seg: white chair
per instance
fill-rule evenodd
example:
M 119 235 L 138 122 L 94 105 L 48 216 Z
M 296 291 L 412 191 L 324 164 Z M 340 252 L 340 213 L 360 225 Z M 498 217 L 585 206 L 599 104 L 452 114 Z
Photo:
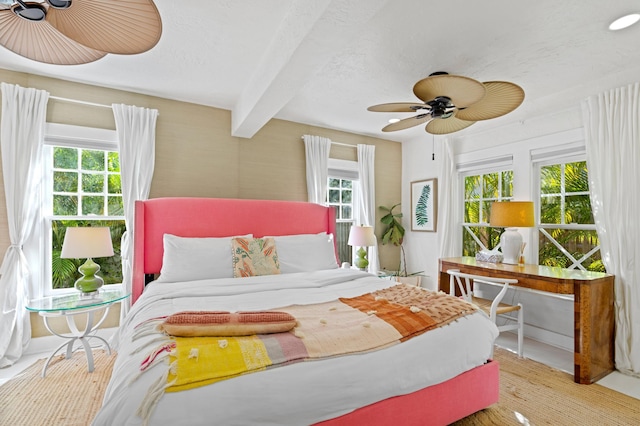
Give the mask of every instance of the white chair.
M 458 270 L 448 270 L 447 272 L 450 276 L 450 294 L 455 295 L 455 289 L 458 288 L 461 293 L 461 297 L 467 301 L 474 304 L 484 311 L 497 326 L 500 332 L 508 330 L 517 330 L 518 334 L 518 356 L 522 357 L 523 353 L 523 305 L 519 303 L 512 305 L 501 302 L 511 284 L 517 283 L 518 279 L 512 279 L 475 275 L 463 273 Z M 473 280 L 480 282 L 503 287 L 494 299 L 487 299 L 474 296 L 473 289 Z M 502 325 L 498 325 L 496 321 L 498 315 L 502 318 L 508 319 L 509 323 Z M 517 319 L 510 315 L 504 315 L 512 312 L 517 312 Z

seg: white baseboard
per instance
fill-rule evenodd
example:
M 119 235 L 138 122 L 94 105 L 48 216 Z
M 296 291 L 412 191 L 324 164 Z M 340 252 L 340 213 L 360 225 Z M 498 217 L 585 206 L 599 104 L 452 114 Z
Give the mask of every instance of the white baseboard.
M 552 346 L 572 352 L 574 351 L 574 340 L 573 336 L 568 336 L 533 326 L 525 324 L 524 331 L 524 335 L 535 340 Z
M 524 336 L 530 339 L 570 352 L 574 352 L 574 341 L 573 337 L 564 335 L 554 332 L 536 327 L 531 325 L 525 324 L 524 327 Z M 510 333 L 517 337 L 517 331 L 510 330 L 505 333 Z
M 62 343 L 63 343 L 63 339 L 57 336 L 52 335 L 36 338 L 32 338 L 28 347 L 24 354 L 27 355 L 43 353 L 49 353 Z M 103 338 L 108 341 L 113 335 L 117 329 L 117 327 L 110 328 L 99 328 L 95 334 Z

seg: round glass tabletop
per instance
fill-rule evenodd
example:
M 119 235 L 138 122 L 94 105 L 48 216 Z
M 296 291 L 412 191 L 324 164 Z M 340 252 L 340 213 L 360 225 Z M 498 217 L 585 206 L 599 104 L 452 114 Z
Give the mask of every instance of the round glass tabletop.
M 88 295 L 79 292 L 71 293 L 67 293 L 63 295 L 55 295 L 29 301 L 26 307 L 27 310 L 36 312 L 59 311 L 66 311 L 84 309 L 106 305 L 125 299 L 131 295 L 121 289 L 103 289 L 99 290 L 96 294 Z

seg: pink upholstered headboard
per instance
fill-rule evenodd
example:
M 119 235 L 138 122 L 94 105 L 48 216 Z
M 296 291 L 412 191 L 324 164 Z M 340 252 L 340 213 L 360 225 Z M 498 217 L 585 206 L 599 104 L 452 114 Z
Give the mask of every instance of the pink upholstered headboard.
M 311 203 L 284 201 L 204 198 L 157 198 L 144 201 L 136 201 L 135 214 L 133 272 L 133 289 L 132 300 L 135 302 L 142 292 L 145 284 L 145 274 L 159 274 L 162 267 L 163 249 L 163 237 L 165 233 L 186 237 L 219 237 L 252 233 L 256 237 L 314 233 L 325 232 L 335 234 L 336 228 L 334 209 Z

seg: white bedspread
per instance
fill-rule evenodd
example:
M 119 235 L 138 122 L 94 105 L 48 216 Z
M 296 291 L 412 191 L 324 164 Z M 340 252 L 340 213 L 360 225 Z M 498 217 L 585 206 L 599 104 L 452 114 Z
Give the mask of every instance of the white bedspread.
M 370 353 L 304 362 L 253 373 L 192 390 L 164 394 L 149 419 L 151 425 L 305 425 L 336 417 L 358 408 L 390 397 L 409 393 L 447 380 L 486 361 L 498 332 L 493 323 L 482 313 L 475 313 L 400 344 Z M 144 420 L 135 414 L 152 383 L 161 377 L 166 366 L 156 366 L 139 375 L 139 366 L 154 345 L 149 336 L 132 341 L 132 330 L 134 326 L 148 319 L 188 310 L 211 310 L 244 311 L 272 309 L 289 305 L 326 302 L 342 297 L 352 297 L 397 284 L 356 270 L 335 269 L 310 273 L 276 275 L 265 277 L 195 281 L 182 283 L 151 283 L 138 300 L 114 337 L 113 344 L 118 353 L 111 381 L 106 391 L 103 406 L 92 425 L 142 425 Z

